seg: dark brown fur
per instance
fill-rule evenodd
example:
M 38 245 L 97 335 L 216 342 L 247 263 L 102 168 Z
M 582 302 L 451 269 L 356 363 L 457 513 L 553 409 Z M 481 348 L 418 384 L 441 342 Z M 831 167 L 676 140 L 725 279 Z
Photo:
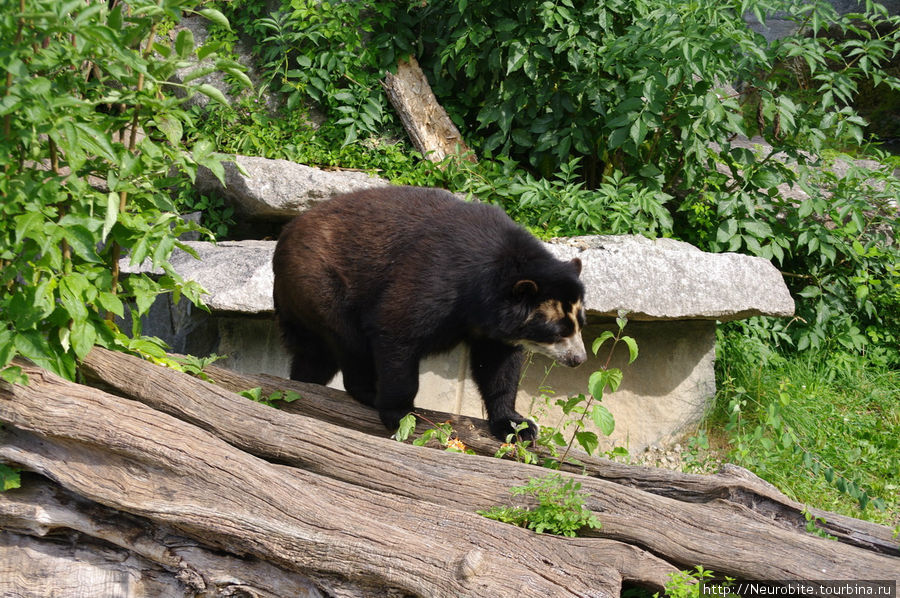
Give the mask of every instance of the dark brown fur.
M 306 212 L 287 225 L 280 236 L 274 257 L 276 313 L 287 347 L 293 355 L 291 378 L 325 384 L 341 369 L 346 390 L 359 401 L 377 408 L 386 424 L 392 427 L 410 410 L 418 387 L 419 360 L 426 355 L 446 350 L 465 340 L 471 345 L 473 376 L 481 391 L 494 432 L 502 437 L 524 419 L 515 412 L 514 403 L 522 356 L 520 346 L 525 342 L 552 344 L 565 335 L 579 334 L 583 320 L 572 322 L 571 314 L 584 295 L 579 279 L 580 261 L 559 262 L 535 239 L 494 206 L 460 201 L 444 190 L 388 186 L 336 197 Z M 559 317 L 545 310 L 550 300 L 559 305 Z M 568 366 L 584 360 L 575 355 Z

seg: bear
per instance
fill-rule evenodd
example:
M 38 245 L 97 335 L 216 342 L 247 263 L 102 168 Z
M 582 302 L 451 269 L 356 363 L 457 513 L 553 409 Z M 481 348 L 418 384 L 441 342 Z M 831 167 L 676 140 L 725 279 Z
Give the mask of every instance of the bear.
M 326 385 L 340 369 L 346 391 L 356 400 L 377 410 L 386 428 L 397 429 L 400 419 L 411 412 L 418 389 L 420 359 L 428 355 L 444 352 L 463 342 L 469 344 L 471 373 L 483 400 L 492 434 L 503 440 L 525 421 L 519 439 L 534 440 L 538 426 L 515 411 L 515 401 L 525 350 L 541 353 L 566 366 L 575 367 L 587 360 L 581 333 L 585 320 L 580 260 L 558 261 L 534 235 L 515 223 L 501 208 L 485 203 L 463 201 L 444 189 L 386 186 L 339 195 L 318 204 L 290 221 L 280 233 L 273 258 L 275 314 L 285 347 L 292 356 L 290 379 Z

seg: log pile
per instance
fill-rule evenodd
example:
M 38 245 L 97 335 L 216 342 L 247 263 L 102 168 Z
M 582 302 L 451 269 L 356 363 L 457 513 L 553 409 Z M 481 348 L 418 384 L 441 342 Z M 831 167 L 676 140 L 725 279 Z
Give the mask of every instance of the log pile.
M 900 554 L 888 528 L 812 509 L 837 542 L 806 533 L 802 507 L 746 471 L 734 467 L 706 477 L 587 459 L 582 489 L 603 527 L 578 538 L 549 537 L 483 518 L 474 511 L 511 502 L 508 489 L 544 472 L 536 467 L 490 457 L 446 453 L 390 440 L 375 414 L 338 391 L 267 377 L 247 377 L 208 367 L 213 384 L 121 354 L 95 348 L 81 367 L 87 385 L 69 382 L 31 365 L 20 364 L 31 380 L 28 386 L 0 384 L 0 460 L 28 470 L 21 489 L 0 493 L 0 596 L 141 596 L 618 596 L 624 584 L 660 590 L 670 572 L 699 565 L 742 579 L 900 579 Z M 431 421 L 450 420 L 465 443 L 480 453 L 493 454 L 497 447 L 481 421 L 431 412 Z M 247 400 L 233 391 L 256 387 L 298 390 L 303 398 L 279 410 Z

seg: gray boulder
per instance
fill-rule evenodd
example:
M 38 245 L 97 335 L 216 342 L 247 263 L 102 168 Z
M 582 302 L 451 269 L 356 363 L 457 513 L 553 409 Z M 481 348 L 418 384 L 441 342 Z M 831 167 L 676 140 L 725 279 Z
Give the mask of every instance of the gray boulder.
M 592 314 L 612 316 L 623 309 L 631 320 L 672 320 L 705 319 L 727 321 L 759 315 L 792 316 L 794 311 L 794 303 L 780 273 L 768 260 L 735 253 L 706 253 L 687 243 L 665 238 L 653 240 L 641 236 L 624 235 L 620 236 L 590 236 L 561 239 L 546 245 L 560 260 L 579 256 L 583 263 L 582 279 L 586 288 L 586 309 Z
M 200 193 L 220 195 L 230 201 L 238 212 L 251 219 L 264 219 L 285 220 L 334 195 L 389 184 L 385 180 L 362 172 L 341 170 L 328 171 L 284 160 L 242 156 L 237 155 L 232 162 L 225 162 L 225 183 L 224 187 L 210 170 L 203 168 L 198 169 L 195 186 Z

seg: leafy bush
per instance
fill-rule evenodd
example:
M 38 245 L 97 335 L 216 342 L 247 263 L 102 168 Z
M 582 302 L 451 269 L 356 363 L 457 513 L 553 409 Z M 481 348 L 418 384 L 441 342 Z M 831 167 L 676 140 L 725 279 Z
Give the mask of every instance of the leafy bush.
M 254 38 L 256 54 L 269 89 L 282 95 L 288 112 L 304 109 L 311 102 L 334 124 L 340 127 L 343 133 L 342 145 L 348 145 L 360 138 L 382 135 L 386 125 L 392 122 L 386 96 L 381 89 L 379 64 L 383 58 L 378 45 L 365 43 L 365 38 L 383 28 L 390 14 L 392 2 L 354 2 L 303 0 L 283 1 L 278 9 L 267 15 L 265 2 L 237 0 L 218 4 L 239 29 Z
M 482 155 L 499 152 L 530 166 L 532 173 L 506 186 L 504 204 L 516 218 L 549 235 L 626 232 L 680 237 L 710 251 L 740 251 L 774 260 L 787 274 L 798 303 L 798 321 L 772 331 L 775 337 L 800 349 L 837 344 L 856 350 L 874 346 L 882 359 L 898 364 L 898 257 L 897 181 L 888 171 L 853 168 L 840 176 L 822 159 L 828 147 L 860 148 L 865 122 L 850 106 L 860 82 L 870 81 L 884 90 L 900 90 L 900 80 L 882 69 L 900 44 L 900 17 L 887 17 L 882 6 L 868 1 L 860 12 L 839 16 L 826 1 L 799 3 L 774 0 L 746 0 L 699 4 L 682 0 L 589 3 L 497 0 L 477 3 L 447 0 L 412 4 L 398 23 L 412 22 L 419 32 L 423 67 L 428 70 L 437 96 Z M 798 23 L 798 34 L 770 43 L 748 28 L 742 16 L 751 12 L 761 20 L 778 10 Z M 755 151 L 734 140 L 738 137 L 764 139 L 768 149 Z M 786 198 L 785 188 L 802 188 L 810 199 Z
M 8 366 L 17 353 L 56 373 L 73 378 L 76 364 L 95 344 L 163 355 L 160 345 L 143 338 L 130 339 L 120 332 L 115 319 L 130 309 L 135 317 L 145 312 L 159 293 L 172 293 L 199 303 L 200 288 L 179 278 L 167 261 L 180 233 L 190 227 L 177 217 L 167 190 L 173 168 L 192 177 L 200 164 L 221 175 L 220 157 L 209 143 L 197 142 L 189 153 L 180 143 L 186 115 L 175 92 L 177 87 L 190 94 L 198 91 L 220 99 L 220 93 L 206 86 L 168 84 L 171 74 L 196 54 L 191 32 L 182 30 L 173 40 L 156 36 L 163 19 L 177 20 L 182 12 L 192 12 L 194 4 L 185 0 L 132 0 L 108 8 L 106 2 L 62 3 L 45 0 L 19 1 L 19 6 L 0 15 L 0 36 L 4 41 L 0 62 L 7 75 L 0 84 L 0 196 L 0 368 L 7 381 L 20 379 L 20 369 Z M 148 259 L 165 274 L 157 280 L 144 275 L 120 278 L 119 257 L 128 254 L 133 264 Z M 224 25 L 224 16 L 206 8 L 199 13 Z M 220 59 L 217 66 L 237 72 L 235 63 Z M 196 53 L 214 61 L 217 57 L 201 47 Z
M 216 136 L 223 149 L 291 159 L 305 163 L 375 170 L 393 182 L 448 187 L 503 205 L 511 215 L 540 236 L 624 233 L 678 237 L 709 251 L 739 251 L 773 260 L 784 272 L 797 304 L 797 319 L 786 325 L 765 323 L 770 339 L 800 350 L 838 345 L 871 354 L 884 363 L 900 363 L 898 304 L 898 182 L 887 169 L 841 168 L 829 146 L 860 151 L 865 123 L 849 104 L 862 82 L 882 90 L 900 90 L 900 81 L 883 70 L 900 40 L 900 18 L 887 18 L 879 4 L 867 3 L 862 12 L 839 16 L 824 0 L 803 4 L 779 0 L 738 0 L 700 5 L 682 0 L 588 3 L 493 0 L 474 4 L 466 1 L 322 3 L 294 0 L 272 16 L 265 16 L 261 1 L 222 4 L 255 37 L 265 73 L 287 99 L 290 117 L 274 118 L 256 105 L 214 112 L 201 129 Z M 478 165 L 428 164 L 411 157 L 408 145 L 350 141 L 396 128 L 377 80 L 405 53 L 414 53 L 428 72 L 436 95 L 483 158 Z M 770 43 L 747 27 L 742 15 L 755 13 L 760 20 L 777 11 L 798 23 L 798 34 Z M 326 114 L 326 121 L 317 129 L 304 120 L 307 103 Z M 768 146 L 749 147 L 735 137 L 764 139 Z M 787 188 L 805 191 L 809 199 L 787 197 Z

